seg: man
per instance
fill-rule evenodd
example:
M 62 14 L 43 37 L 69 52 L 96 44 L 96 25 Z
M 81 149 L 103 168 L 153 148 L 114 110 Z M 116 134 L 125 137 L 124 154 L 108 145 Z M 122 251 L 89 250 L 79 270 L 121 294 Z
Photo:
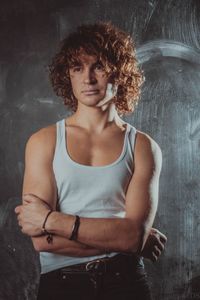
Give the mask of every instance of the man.
M 64 40 L 60 52 L 56 55 L 50 68 L 50 76 L 55 91 L 64 98 L 64 103 L 72 108 L 74 113 L 69 117 L 36 132 L 29 139 L 26 146 L 24 179 L 23 186 L 23 205 L 16 207 L 15 211 L 18 215 L 18 220 L 23 232 L 31 237 L 36 250 L 40 252 L 41 276 L 38 299 L 124 299 L 151 299 L 143 263 L 142 255 L 155 261 L 163 250 L 166 237 L 152 226 L 156 214 L 158 199 L 158 187 L 162 158 L 160 148 L 153 139 L 122 120 L 119 116 L 132 112 L 138 99 L 143 78 L 135 58 L 135 50 L 130 36 L 110 24 L 101 23 L 81 26 Z

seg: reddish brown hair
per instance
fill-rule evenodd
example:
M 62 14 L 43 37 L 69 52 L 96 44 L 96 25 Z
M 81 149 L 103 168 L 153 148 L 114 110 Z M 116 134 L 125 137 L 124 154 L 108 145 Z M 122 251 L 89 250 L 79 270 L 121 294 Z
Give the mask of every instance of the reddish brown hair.
M 134 110 L 135 104 L 138 102 L 140 94 L 140 87 L 144 79 L 142 74 L 137 65 L 137 61 L 135 55 L 135 47 L 132 38 L 128 34 L 109 23 L 97 23 L 92 25 L 83 25 L 78 27 L 76 31 L 71 34 L 61 42 L 61 50 L 54 56 L 52 63 L 49 67 L 50 73 L 50 78 L 53 88 L 57 95 L 63 97 L 65 106 L 66 104 L 75 112 L 77 108 L 77 101 L 73 94 L 68 70 L 77 60 L 81 52 L 84 52 L 89 55 L 97 56 L 100 61 L 104 66 L 107 73 L 111 78 L 113 83 L 117 84 L 118 88 L 117 93 L 114 99 L 114 102 L 119 115 L 130 113 Z

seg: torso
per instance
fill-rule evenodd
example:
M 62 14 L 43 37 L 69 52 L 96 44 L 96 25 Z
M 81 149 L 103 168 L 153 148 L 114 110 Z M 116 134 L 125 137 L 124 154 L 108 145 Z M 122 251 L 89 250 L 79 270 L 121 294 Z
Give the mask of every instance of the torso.
M 70 118 L 67 118 L 67 122 L 65 119 L 65 124 L 67 123 L 67 126 L 65 126 L 67 138 L 66 141 L 67 141 L 66 150 L 71 158 L 71 159 L 80 164 L 92 166 L 101 166 L 108 165 L 114 162 L 120 155 L 122 151 L 126 129 L 125 122 L 120 125 L 115 124 L 104 130 L 104 132 L 100 134 L 89 134 L 82 128 L 75 126 L 70 122 Z M 46 152 L 49 159 L 52 163 L 54 155 L 56 143 L 56 124 L 53 124 L 41 129 L 48 138 L 48 142 L 45 143 L 46 147 Z M 137 130 L 137 138 L 136 140 L 137 148 L 135 144 L 135 151 L 142 151 L 142 149 L 148 145 L 149 141 L 149 136 L 142 132 Z
M 115 124 L 104 130 L 101 135 L 97 134 L 89 134 L 82 128 L 76 126 L 72 126 L 68 121 L 66 129 L 67 133 L 67 144 L 68 154 L 70 155 L 71 159 L 80 164 L 92 166 L 103 166 L 111 164 L 117 160 L 121 153 L 124 142 L 125 132 L 126 126 L 119 126 Z M 39 131 L 34 134 L 37 135 L 40 142 L 40 146 L 43 153 L 42 155 L 45 159 L 43 167 L 44 168 L 44 172 L 49 179 L 47 181 L 44 177 L 44 182 L 48 181 L 52 189 L 50 193 L 51 195 L 55 195 L 54 199 L 50 201 L 52 206 L 56 205 L 57 200 L 56 191 L 57 187 L 53 170 L 53 162 L 56 144 L 56 136 L 57 128 L 55 123 L 39 130 Z M 134 152 L 134 159 L 136 164 L 137 158 L 137 153 L 139 154 L 149 147 L 150 141 L 146 134 L 145 134 L 137 130 L 137 137 Z M 49 190 L 44 190 L 42 193 L 42 198 L 47 199 L 50 197 Z M 150 154 L 151 156 L 151 151 L 148 150 Z
M 76 162 L 80 164 L 92 166 L 102 166 L 110 164 L 117 160 L 121 153 L 123 148 L 126 126 L 118 127 L 117 125 L 111 126 L 103 131 L 101 134 L 92 134 L 88 132 L 82 128 L 75 126 L 68 118 L 67 121 L 65 119 L 66 137 L 66 148 L 71 159 Z

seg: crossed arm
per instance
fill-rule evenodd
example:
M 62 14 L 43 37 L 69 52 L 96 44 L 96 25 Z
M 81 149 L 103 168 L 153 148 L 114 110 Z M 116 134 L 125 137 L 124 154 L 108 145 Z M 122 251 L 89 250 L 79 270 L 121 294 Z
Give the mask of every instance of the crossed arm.
M 125 218 L 118 218 L 114 219 L 104 218 L 81 218 L 81 223 L 78 234 L 78 242 L 68 240 L 74 221 L 75 217 L 55 210 L 56 205 L 56 186 L 52 168 L 52 164 L 53 150 L 51 146 L 53 144 L 52 137 L 45 128 L 31 137 L 26 145 L 25 168 L 23 187 L 23 205 L 17 207 L 15 211 L 18 215 L 19 224 L 22 228 L 22 232 L 31 236 L 35 249 L 39 251 L 45 251 L 63 254 L 73 256 L 90 256 L 112 251 L 127 252 L 141 252 L 149 235 L 154 219 L 157 207 L 158 199 L 158 186 L 162 160 L 160 148 L 151 138 L 141 133 L 138 134 L 135 150 L 135 168 L 133 176 L 129 184 L 126 196 L 126 213 Z M 53 244 L 48 244 L 45 237 L 40 235 L 43 222 L 49 208 L 41 199 L 44 199 L 51 206 L 54 211 L 49 217 L 46 224 L 46 229 L 50 232 L 54 234 Z

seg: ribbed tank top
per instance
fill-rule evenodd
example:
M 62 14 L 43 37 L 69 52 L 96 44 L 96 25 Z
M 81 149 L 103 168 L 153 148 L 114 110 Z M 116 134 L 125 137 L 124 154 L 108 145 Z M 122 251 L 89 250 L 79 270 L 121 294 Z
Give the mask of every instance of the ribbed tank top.
M 66 141 L 67 137 L 67 133 L 65 129 L 65 118 L 56 122 L 56 143 L 53 161 L 53 169 L 57 186 L 58 194 L 58 210 L 67 214 L 79 215 L 81 217 L 104 218 L 114 218 L 118 217 L 123 218 L 125 215 L 125 197 L 128 186 L 133 173 L 134 165 L 134 156 L 133 151 L 135 142 L 136 130 L 133 126 L 127 123 L 122 151 L 119 157 L 113 162 L 107 165 L 101 166 L 91 166 L 80 164 L 74 161 L 69 155 Z M 104 255 L 85 257 L 73 257 L 57 254 L 45 252 L 40 252 L 41 273 L 45 273 L 62 267 L 81 263 L 105 256 L 113 256 L 117 254 L 116 252 Z

